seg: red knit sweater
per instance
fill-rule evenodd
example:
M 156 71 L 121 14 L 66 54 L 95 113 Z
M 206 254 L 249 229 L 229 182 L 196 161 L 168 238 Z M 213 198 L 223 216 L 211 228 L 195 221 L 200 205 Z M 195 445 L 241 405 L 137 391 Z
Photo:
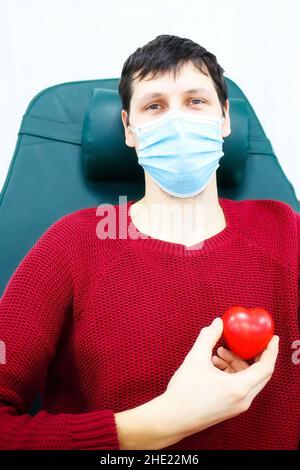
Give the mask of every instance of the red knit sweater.
M 273 376 L 261 393 L 256 397 L 248 411 L 186 438 L 164 449 L 297 449 L 300 432 L 300 357 L 296 349 L 299 339 L 299 259 L 300 215 L 285 203 L 271 200 L 251 200 L 235 201 L 219 197 L 227 222 L 225 229 L 205 241 L 201 249 L 187 250 L 183 245 L 153 238 L 124 237 L 124 221 L 133 234 L 134 226 L 127 208 L 133 201 L 116 206 L 116 237 L 98 238 L 99 223 L 104 219 L 96 213 L 96 207 L 85 208 L 66 215 L 51 225 L 28 252 L 13 274 L 0 300 L 0 339 L 2 347 L 2 363 L 0 369 L 0 449 L 120 449 L 114 413 L 138 406 L 164 392 L 171 377 L 182 362 L 198 336 L 200 330 L 232 305 L 261 306 L 273 313 L 276 334 L 280 335 L 279 354 Z M 27 413 L 37 392 L 43 393 L 43 408 L 34 417 Z M 117 235 L 122 224 L 122 235 Z

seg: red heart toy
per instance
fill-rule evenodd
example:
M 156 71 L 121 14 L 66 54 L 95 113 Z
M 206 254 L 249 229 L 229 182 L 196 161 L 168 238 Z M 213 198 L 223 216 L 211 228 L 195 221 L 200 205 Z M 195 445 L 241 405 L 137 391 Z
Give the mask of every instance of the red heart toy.
M 222 318 L 223 322 L 223 334 L 228 348 L 243 359 L 249 359 L 254 357 L 263 351 L 274 334 L 274 323 L 272 317 L 268 311 L 259 307 L 247 308 L 240 306 L 231 306 L 224 314 Z

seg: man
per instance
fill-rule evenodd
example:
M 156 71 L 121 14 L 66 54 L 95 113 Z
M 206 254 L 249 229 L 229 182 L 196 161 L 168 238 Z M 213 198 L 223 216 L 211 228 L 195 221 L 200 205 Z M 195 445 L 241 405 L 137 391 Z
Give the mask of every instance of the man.
M 127 144 L 136 147 L 140 164 L 145 168 L 146 194 L 140 201 L 130 201 L 125 208 L 128 237 L 98 237 L 97 207 L 84 208 L 66 215 L 51 225 L 28 252 L 13 274 L 0 300 L 0 340 L 5 347 L 7 358 L 0 365 L 0 449 L 261 449 L 296 449 L 299 437 L 299 368 L 296 351 L 298 337 L 299 217 L 287 204 L 277 201 L 234 201 L 218 197 L 215 174 L 222 151 L 222 138 L 230 133 L 229 107 L 222 71 L 213 55 L 190 40 L 164 34 L 136 51 L 124 64 L 120 85 L 123 107 L 122 116 Z M 224 325 L 219 317 L 233 305 L 265 308 L 273 315 L 276 333 L 250 364 L 220 343 Z M 38 390 L 42 392 L 43 409 L 33 416 L 27 412 Z M 112 207 L 119 217 L 124 204 Z M 143 95 L 154 92 L 161 94 L 150 100 Z M 139 81 L 135 74 L 140 70 L 146 74 Z M 178 76 L 168 73 L 178 66 Z M 159 72 L 156 78 L 151 77 L 152 70 Z M 117 218 L 116 229 L 120 228 L 121 219 Z
M 291 305 L 286 307 L 288 299 L 283 297 L 282 284 L 296 295 L 297 252 L 295 241 L 299 216 L 287 204 L 277 201 L 232 201 L 218 197 L 216 176 L 223 138 L 230 134 L 229 102 L 222 67 L 218 64 L 215 56 L 191 40 L 170 35 L 161 35 L 133 53 L 124 64 L 119 89 L 123 105 L 121 116 L 124 127 L 126 144 L 136 148 L 139 164 L 145 169 L 145 196 L 128 207 L 131 224 L 142 239 L 141 249 L 152 249 L 169 257 L 171 286 L 173 277 L 181 275 L 182 298 L 194 294 L 185 315 L 193 318 L 194 302 L 200 301 L 197 307 L 202 327 L 232 304 L 267 307 L 274 315 L 277 332 L 282 336 L 282 353 L 273 378 L 253 404 L 248 401 L 247 412 L 238 417 L 218 424 L 217 411 L 211 422 L 209 430 L 203 431 L 200 418 L 197 425 L 197 406 L 189 407 L 187 403 L 197 401 L 203 400 L 199 388 L 192 391 L 187 385 L 196 371 L 191 368 L 189 374 L 177 369 L 178 385 L 168 399 L 179 406 L 175 429 L 186 430 L 169 448 L 236 448 L 296 448 L 299 436 L 299 366 L 292 362 L 290 350 L 299 334 L 296 297 L 290 298 Z M 249 364 L 227 349 L 220 347 L 212 357 L 212 363 L 220 369 L 227 372 L 248 371 Z M 116 415 L 120 442 L 124 447 L 137 445 L 134 429 L 136 416 L 125 411 Z M 152 295 L 153 309 L 158 308 L 163 298 L 159 287 Z M 166 275 L 165 259 L 162 259 L 158 282 Z M 199 381 L 208 379 L 199 361 Z M 290 283 L 286 269 L 295 271 L 294 283 Z M 212 348 L 221 334 L 221 327 L 211 343 Z M 171 313 L 176 307 L 176 300 L 168 306 Z M 294 250 L 285 258 L 292 241 Z M 201 355 L 201 340 L 197 346 Z M 291 398 L 291 389 L 297 398 Z M 178 309 L 182 308 L 178 296 Z M 195 283 L 194 289 L 186 287 Z M 204 400 L 205 408 L 210 405 Z

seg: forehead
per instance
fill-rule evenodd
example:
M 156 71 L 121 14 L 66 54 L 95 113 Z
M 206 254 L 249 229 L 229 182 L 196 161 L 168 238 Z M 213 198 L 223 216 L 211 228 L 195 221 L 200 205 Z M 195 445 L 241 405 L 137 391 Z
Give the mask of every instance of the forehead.
M 157 76 L 153 79 L 147 76 L 143 80 L 139 81 L 133 80 L 132 85 L 132 102 L 138 103 L 153 98 L 158 97 L 158 94 L 168 96 L 180 94 L 184 94 L 189 90 L 194 90 L 194 94 L 199 88 L 199 93 L 206 94 L 212 98 L 217 98 L 217 93 L 212 79 L 210 75 L 206 75 L 196 68 L 192 64 L 188 63 L 183 65 L 176 76 L 175 78 L 173 72 L 167 72 Z

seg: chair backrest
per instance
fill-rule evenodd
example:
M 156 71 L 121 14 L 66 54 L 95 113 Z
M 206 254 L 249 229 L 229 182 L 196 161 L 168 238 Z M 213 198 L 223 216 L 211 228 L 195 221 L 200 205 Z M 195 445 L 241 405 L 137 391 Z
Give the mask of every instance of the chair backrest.
M 121 103 L 117 90 L 119 78 L 63 83 L 43 90 L 32 99 L 23 117 L 14 153 L 0 197 L 0 296 L 17 266 L 35 242 L 50 225 L 64 215 L 85 207 L 95 207 L 103 202 L 118 203 L 120 194 L 136 201 L 144 195 L 144 177 L 142 168 L 138 165 L 135 150 L 126 146 L 121 118 Z M 300 207 L 291 184 L 284 174 L 258 119 L 244 94 L 234 82 L 226 77 L 229 95 L 231 126 L 231 135 L 224 139 L 224 153 L 217 171 L 218 196 L 237 200 L 246 199 L 274 199 L 284 201 L 300 213 Z

